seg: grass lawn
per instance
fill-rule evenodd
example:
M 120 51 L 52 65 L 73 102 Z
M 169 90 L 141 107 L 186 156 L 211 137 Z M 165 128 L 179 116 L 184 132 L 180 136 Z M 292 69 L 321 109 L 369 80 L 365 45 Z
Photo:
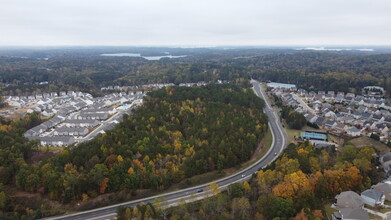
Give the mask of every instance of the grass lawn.
M 367 205 L 365 205 L 365 208 L 378 212 L 382 213 L 386 213 L 391 211 L 391 209 L 383 208 L 372 207 Z
M 286 132 L 288 136 L 288 143 L 290 143 L 294 142 L 294 136 L 299 136 L 301 131 L 304 131 L 302 130 L 298 130 L 289 128 L 289 127 L 285 120 L 283 120 L 283 122 Z
M 368 137 L 364 136 L 362 137 L 360 137 L 352 139 L 349 142 L 353 144 L 354 146 L 358 147 L 369 146 L 373 147 L 377 150 L 381 152 L 389 152 L 390 150 L 390 148 L 386 145 L 380 142 Z
M 383 219 L 379 216 L 369 213 L 368 214 L 371 220 L 381 220 Z
M 287 121 L 283 120 L 283 123 L 288 136 L 288 143 L 290 143 L 294 142 L 294 136 L 300 136 L 300 132 L 302 132 L 308 130 L 317 130 L 319 129 L 315 129 L 306 125 L 301 129 L 299 130 L 289 128 L 289 127 L 286 122 Z

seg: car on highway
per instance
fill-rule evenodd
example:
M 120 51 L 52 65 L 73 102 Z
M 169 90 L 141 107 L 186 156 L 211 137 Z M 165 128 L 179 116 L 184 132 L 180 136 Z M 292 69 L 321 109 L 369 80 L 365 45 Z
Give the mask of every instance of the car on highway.
M 90 210 L 72 214 L 52 217 L 51 220 L 82 219 L 106 219 L 110 216 L 116 217 L 116 209 L 112 208 L 120 205 L 111 205 L 109 206 Z M 256 176 L 257 171 L 255 171 L 271 165 L 271 163 L 277 158 L 268 154 L 256 162 L 253 167 L 235 174 L 234 178 L 222 179 L 216 181 L 220 189 L 225 189 L 225 185 L 238 181 L 238 176 L 241 177 L 239 180 L 244 181 L 244 177 L 247 175 L 242 172 L 249 173 L 248 178 L 250 178 L 253 171 Z M 272 155 L 278 155 L 284 147 L 286 142 L 285 137 L 283 133 L 285 129 L 280 129 L 281 124 L 279 124 L 278 117 L 273 111 L 268 109 L 269 105 L 266 105 L 265 112 L 270 116 L 269 121 L 272 128 L 278 128 L 274 134 L 273 140 L 277 140 L 271 148 Z M 207 191 L 207 187 L 203 186 L 202 188 L 190 188 L 184 192 L 180 191 L 177 191 L 155 196 L 153 198 L 163 196 L 167 197 L 172 195 L 172 198 L 182 198 L 186 197 L 187 193 L 186 192 L 192 193 L 196 193 L 199 198 L 208 196 L 208 193 L 202 193 Z M 151 199 L 151 197 L 137 200 L 137 205 L 142 201 L 146 202 Z M 262 98 L 264 94 L 257 91 L 260 89 L 258 85 L 256 92 L 256 95 Z M 121 204 L 121 206 L 125 204 L 130 205 L 136 204 L 135 201 L 129 201 L 129 202 Z M 195 187 L 201 187 L 200 185 Z

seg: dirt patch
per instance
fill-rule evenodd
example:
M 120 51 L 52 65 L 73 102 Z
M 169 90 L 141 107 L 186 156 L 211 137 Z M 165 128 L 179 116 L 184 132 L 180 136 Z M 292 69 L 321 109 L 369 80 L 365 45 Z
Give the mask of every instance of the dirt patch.
M 256 160 L 258 155 L 260 155 L 265 144 L 264 144 L 262 140 L 258 145 L 249 161 L 246 162 L 252 162 Z
M 10 114 L 6 117 L 12 120 L 16 120 L 20 118 L 20 117 L 26 113 L 27 113 L 27 110 L 32 109 L 37 107 L 39 105 L 30 105 L 32 106 L 28 106 L 24 108 L 19 109 L 10 113 L 8 113 Z
M 7 186 L 6 188 L 7 194 L 8 194 L 11 201 L 16 204 L 22 205 L 22 207 L 27 207 L 33 209 L 39 209 L 43 212 L 46 213 L 51 213 L 47 215 L 56 215 L 65 213 L 65 210 L 70 208 L 70 206 L 69 205 L 65 205 L 57 201 L 49 199 L 39 193 L 32 193 L 18 190 L 17 188 Z
M 26 162 L 30 164 L 36 164 L 41 161 L 48 158 L 52 157 L 54 154 L 53 152 L 43 151 L 34 151 L 30 157 L 28 158 Z
M 151 190 L 143 189 L 142 190 L 130 191 L 122 191 L 114 193 L 108 193 L 101 195 L 98 196 L 94 198 L 89 198 L 88 201 L 84 202 L 79 201 L 74 204 L 73 210 L 77 211 L 81 211 L 93 209 L 110 205 L 112 205 L 120 203 L 147 197 L 155 194 L 157 193 Z
M 16 107 L 17 106 L 8 105 L 2 108 L 0 108 L 0 113 L 5 112 L 8 110 L 9 110 Z
M 329 133 L 328 136 L 329 141 L 332 142 L 336 143 L 340 146 L 344 146 L 342 145 L 346 142 L 345 138 L 338 136 Z

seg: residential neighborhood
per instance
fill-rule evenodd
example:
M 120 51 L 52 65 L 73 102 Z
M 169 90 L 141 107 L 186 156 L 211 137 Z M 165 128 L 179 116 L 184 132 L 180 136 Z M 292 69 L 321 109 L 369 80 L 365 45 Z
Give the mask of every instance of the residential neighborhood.
M 31 95 L 27 96 L 11 96 L 5 97 L 5 100 L 12 108 L 0 113 L 1 116 L 9 117 L 13 116 L 24 117 L 27 113 L 38 112 L 44 117 L 48 118 L 48 120 L 35 127 L 28 130 L 24 136 L 31 140 L 39 140 L 41 145 L 65 146 L 90 140 L 98 134 L 112 128 L 121 121 L 123 114 L 128 113 L 135 107 L 141 104 L 143 96 L 151 89 L 157 89 L 175 85 L 171 83 L 161 83 L 159 84 L 149 84 L 137 86 L 114 86 L 102 87 L 100 91 L 109 92 L 113 92 L 101 97 L 93 98 L 92 94 L 74 91 L 64 91 Z M 203 81 L 195 83 L 182 83 L 178 85 L 187 87 L 208 85 Z M 220 84 L 228 82 L 223 80 L 219 80 L 216 82 Z
M 306 139 L 313 143 L 315 148 L 321 148 L 336 144 L 328 141 L 328 132 L 338 136 L 348 137 L 369 136 L 375 134 L 379 136 L 379 140 L 386 143 L 391 139 L 391 131 L 388 130 L 391 126 L 391 100 L 385 98 L 381 95 L 385 91 L 380 87 L 375 87 L 371 86 L 363 88 L 362 95 L 356 95 L 352 93 L 344 93 L 336 91 L 321 91 L 315 92 L 302 89 L 297 89 L 295 85 L 275 83 L 269 83 L 267 91 L 281 99 L 285 105 L 291 106 L 296 112 L 303 114 L 309 123 L 315 124 L 323 130 L 304 131 L 300 133 L 300 137 L 296 137 L 296 140 Z M 344 191 L 335 197 L 335 201 L 331 206 L 335 211 L 330 218 L 334 220 L 353 219 L 374 219 L 369 215 L 378 216 L 382 219 L 391 219 L 391 199 L 391 152 L 382 153 L 371 155 L 378 158 L 380 166 L 384 171 L 385 179 L 378 183 L 373 184 L 370 188 L 358 193 L 351 191 Z M 389 210 L 389 212 L 379 212 L 379 209 Z
M 155 88 L 159 89 L 160 88 L 172 86 L 176 86 L 175 85 L 174 83 L 155 83 L 153 84 L 149 84 L 130 86 L 111 86 L 103 87 L 102 86 L 101 91 L 123 91 L 138 90 L 151 89 Z M 203 86 L 208 84 L 208 82 L 199 81 L 201 82 L 191 83 L 180 83 L 179 86 L 185 86 L 189 87 L 194 86 Z M 222 84 L 220 83 L 225 83 L 227 82 L 223 80 L 218 80 L 217 83 Z
M 40 94 L 21 97 L 17 96 L 10 96 L 5 99 L 9 105 L 15 106 L 13 112 L 8 112 L 11 114 L 19 110 L 23 110 L 20 117 L 23 117 L 26 113 L 38 112 L 44 117 L 50 118 L 39 125 L 28 130 L 24 136 L 31 140 L 39 140 L 41 145 L 64 146 L 89 140 L 98 134 L 112 128 L 121 121 L 123 114 L 130 113 L 131 109 L 142 103 L 142 97 L 146 94 L 142 91 L 113 93 L 101 97 L 93 98 L 90 94 L 79 92 L 69 91 L 64 92 L 45 94 Z
M 386 143 L 391 140 L 391 108 L 391 99 L 386 99 L 377 92 L 364 92 L 367 91 L 385 91 L 380 87 L 364 87 L 362 95 L 356 95 L 352 93 L 347 93 L 336 91 L 309 91 L 302 89 L 297 89 L 295 85 L 290 84 L 268 83 L 268 90 L 272 94 L 280 98 L 287 105 L 292 107 L 295 111 L 304 115 L 308 122 L 314 124 L 330 133 L 341 136 L 349 136 L 354 137 L 366 135 L 367 136 L 376 135 L 380 141 Z

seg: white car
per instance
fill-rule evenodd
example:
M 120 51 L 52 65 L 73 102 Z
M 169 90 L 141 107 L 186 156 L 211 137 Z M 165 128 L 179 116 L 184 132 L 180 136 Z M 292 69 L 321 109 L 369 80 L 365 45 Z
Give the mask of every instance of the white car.
M 246 176 L 247 175 L 243 174 L 241 176 L 242 178 Z

